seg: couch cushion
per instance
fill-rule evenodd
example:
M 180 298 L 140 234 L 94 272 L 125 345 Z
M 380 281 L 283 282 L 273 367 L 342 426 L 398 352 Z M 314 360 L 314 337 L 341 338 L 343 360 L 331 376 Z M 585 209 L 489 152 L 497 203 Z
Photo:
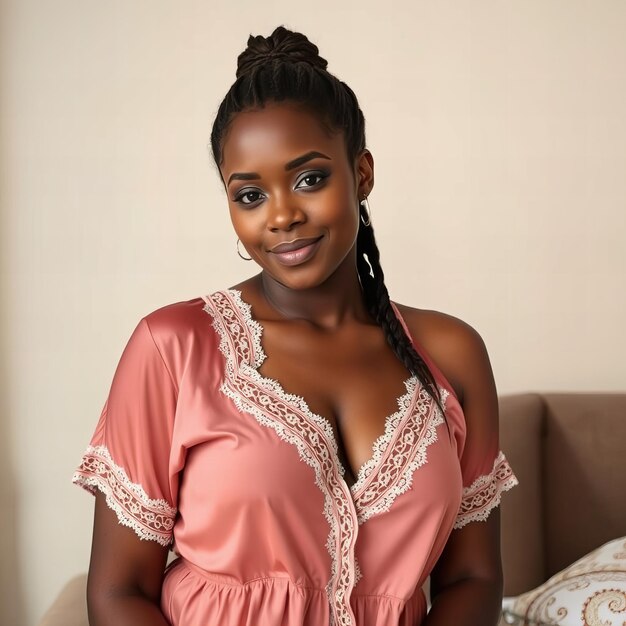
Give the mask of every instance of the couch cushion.
M 514 596 L 537 586 L 545 580 L 543 536 L 541 447 L 544 411 L 543 400 L 536 394 L 518 394 L 499 397 L 501 447 L 519 481 L 519 485 L 506 494 L 501 503 L 502 551 L 504 574 L 504 593 L 508 596 Z
M 544 394 L 547 409 L 546 438 L 544 456 L 545 478 L 545 541 L 547 576 L 554 574 L 594 548 L 613 538 L 626 535 L 626 424 L 626 394 L 567 394 Z

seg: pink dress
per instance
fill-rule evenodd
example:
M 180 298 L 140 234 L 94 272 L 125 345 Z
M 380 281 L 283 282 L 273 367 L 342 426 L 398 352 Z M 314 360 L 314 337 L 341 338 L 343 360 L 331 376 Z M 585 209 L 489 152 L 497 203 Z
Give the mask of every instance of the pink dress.
M 417 626 L 425 619 L 426 603 L 421 587 L 440 555 L 452 530 L 485 518 L 499 504 L 501 493 L 518 483 L 494 436 L 466 447 L 466 427 L 462 409 L 449 383 L 419 345 L 414 345 L 431 368 L 441 391 L 446 418 L 414 376 L 405 381 L 406 393 L 398 399 L 398 411 L 387 417 L 385 432 L 374 442 L 371 459 L 360 469 L 355 485 L 347 485 L 331 426 L 326 419 L 312 412 L 303 398 L 286 393 L 277 381 L 264 377 L 257 371 L 264 359 L 262 329 L 238 291 L 230 289 L 160 308 L 140 319 L 123 352 L 96 430 L 72 481 L 92 492 L 101 490 L 121 523 L 133 529 L 140 538 L 171 547 L 179 557 L 166 569 L 160 608 L 173 626 Z

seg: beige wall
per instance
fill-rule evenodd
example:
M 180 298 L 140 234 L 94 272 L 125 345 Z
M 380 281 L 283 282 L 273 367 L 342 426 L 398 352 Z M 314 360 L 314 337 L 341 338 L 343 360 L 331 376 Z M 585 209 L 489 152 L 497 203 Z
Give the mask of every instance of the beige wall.
M 68 481 L 93 429 L 121 351 L 139 317 L 157 307 L 232 284 L 252 271 L 237 255 L 223 196 L 207 150 L 212 115 L 234 76 L 235 60 L 250 32 L 268 34 L 279 22 L 307 33 L 330 62 L 330 68 L 358 93 L 367 119 L 369 144 L 376 161 L 376 187 L 370 199 L 384 266 L 394 299 L 419 307 L 440 309 L 463 318 L 478 329 L 488 345 L 500 390 L 626 390 L 625 280 L 626 258 L 626 2 L 577 0 L 345 2 L 217 2 L 10 0 L 2 3 L 1 49 L 2 353 L 0 452 L 3 508 L 1 605 L 3 623 L 19 626 L 33 624 L 67 578 L 87 567 L 93 501 Z

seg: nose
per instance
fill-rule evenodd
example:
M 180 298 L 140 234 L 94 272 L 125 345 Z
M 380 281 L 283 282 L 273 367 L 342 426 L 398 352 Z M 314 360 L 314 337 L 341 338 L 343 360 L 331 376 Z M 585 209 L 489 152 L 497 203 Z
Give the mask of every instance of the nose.
M 304 212 L 293 197 L 285 196 L 276 197 L 268 203 L 267 228 L 273 232 L 281 230 L 290 230 L 296 226 L 306 221 L 306 217 Z

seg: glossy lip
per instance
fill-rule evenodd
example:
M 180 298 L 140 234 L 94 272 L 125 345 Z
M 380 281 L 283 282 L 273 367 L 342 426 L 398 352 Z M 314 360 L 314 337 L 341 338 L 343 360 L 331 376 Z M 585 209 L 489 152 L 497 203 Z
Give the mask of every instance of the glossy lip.
M 304 263 L 313 257 L 319 248 L 322 237 L 314 239 L 302 240 L 297 240 L 299 247 L 294 248 L 295 242 L 291 243 L 292 250 L 280 252 L 273 252 L 275 258 L 281 265 L 290 266 L 296 266 Z M 302 246 L 302 242 L 311 242 L 306 245 Z
M 278 254 L 290 252 L 309 246 L 314 243 L 321 239 L 321 236 L 313 238 L 301 238 L 293 240 L 289 242 L 284 242 L 277 245 L 270 249 L 269 251 L 273 253 Z

